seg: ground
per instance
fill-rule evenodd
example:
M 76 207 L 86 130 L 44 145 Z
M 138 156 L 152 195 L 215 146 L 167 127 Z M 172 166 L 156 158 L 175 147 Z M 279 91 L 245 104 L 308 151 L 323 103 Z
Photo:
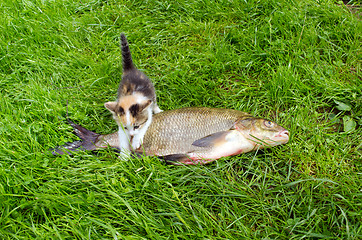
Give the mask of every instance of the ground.
M 53 1 L 1 1 L 0 28 L 0 172 L 0 238 L 5 239 L 281 239 L 323 238 L 340 239 L 362 239 L 361 212 L 361 126 L 362 122 L 361 91 L 361 22 L 358 14 L 338 1 L 229 0 L 213 1 L 114 1 Z M 67 101 L 69 118 L 93 131 L 105 134 L 116 131 L 117 127 L 104 103 L 115 99 L 118 85 L 122 74 L 119 36 L 122 31 L 127 35 L 135 65 L 152 79 L 156 88 L 160 108 L 164 110 L 192 106 L 201 106 L 236 109 L 275 121 L 289 130 L 292 135 L 288 144 L 269 149 L 221 159 L 206 166 L 167 166 L 152 156 L 121 162 L 113 151 L 105 150 L 97 153 L 79 152 L 73 156 L 50 156 L 48 149 L 76 139 L 66 121 Z M 359 2 L 349 1 L 348 5 L 357 6 Z

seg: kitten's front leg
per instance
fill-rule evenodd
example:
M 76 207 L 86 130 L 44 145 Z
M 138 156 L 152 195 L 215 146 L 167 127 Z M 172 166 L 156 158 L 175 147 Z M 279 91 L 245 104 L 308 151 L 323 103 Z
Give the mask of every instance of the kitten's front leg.
M 126 132 L 121 128 L 120 128 L 118 132 L 119 142 L 120 150 L 120 154 L 119 158 L 121 158 L 123 160 L 128 160 L 129 156 L 130 158 L 130 153 L 129 140 Z
M 127 151 L 124 150 L 120 152 L 118 158 L 124 160 L 124 161 L 128 161 L 130 157 L 130 151 L 127 150 Z
M 139 132 L 135 135 L 134 136 L 131 143 L 132 149 L 135 150 L 141 147 L 143 140 L 143 139 L 150 124 L 152 120 L 152 114 L 150 114 L 149 118 L 146 123 L 145 126 L 142 127 Z
M 141 146 L 143 138 L 143 135 L 141 139 L 140 137 L 140 134 L 137 135 L 136 134 L 132 140 L 132 141 L 131 145 L 133 150 L 135 150 L 139 148 Z
M 134 135 L 132 141 L 131 145 L 133 150 L 135 150 L 141 147 L 143 139 L 146 133 L 146 132 L 150 125 L 152 121 L 152 109 L 150 108 L 148 108 L 148 118 L 146 122 L 143 127 L 139 129 L 138 133 Z

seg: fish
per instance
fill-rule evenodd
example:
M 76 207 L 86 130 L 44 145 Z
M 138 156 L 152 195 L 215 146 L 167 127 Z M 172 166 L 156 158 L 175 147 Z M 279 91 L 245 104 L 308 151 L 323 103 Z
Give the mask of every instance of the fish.
M 169 164 L 180 165 L 184 164 L 188 165 L 205 164 L 212 162 L 222 157 L 237 155 L 255 150 L 286 144 L 289 140 L 289 131 L 283 127 L 272 121 L 266 119 L 254 117 L 247 113 L 238 110 L 202 107 L 188 107 L 178 109 L 170 110 L 155 114 L 152 122 L 144 137 L 141 147 L 132 152 L 138 156 L 156 156 Z M 75 133 L 81 140 L 70 143 L 54 148 L 52 153 L 55 155 L 60 154 L 70 154 L 74 151 L 87 150 L 96 150 L 111 147 L 115 149 L 119 146 L 118 133 L 116 132 L 106 135 L 102 135 L 91 131 L 75 123 L 68 119 L 68 123 L 73 127 Z

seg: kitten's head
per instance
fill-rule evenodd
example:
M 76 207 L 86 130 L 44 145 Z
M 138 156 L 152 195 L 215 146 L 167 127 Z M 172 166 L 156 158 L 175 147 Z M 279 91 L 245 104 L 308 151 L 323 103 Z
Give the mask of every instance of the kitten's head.
M 150 106 L 152 102 L 151 100 L 141 95 L 137 94 L 125 96 L 119 98 L 117 102 L 109 102 L 105 103 L 105 107 L 113 114 L 113 117 L 121 129 L 123 128 L 132 136 L 138 133 L 139 131 L 147 121 L 149 118 L 149 111 L 151 111 Z

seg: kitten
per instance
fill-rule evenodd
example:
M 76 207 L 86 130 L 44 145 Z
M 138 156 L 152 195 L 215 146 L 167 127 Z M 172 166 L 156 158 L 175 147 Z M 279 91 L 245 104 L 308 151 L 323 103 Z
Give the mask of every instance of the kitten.
M 118 130 L 121 154 L 126 155 L 129 153 L 130 148 L 136 150 L 141 146 L 143 138 L 147 130 L 151 123 L 153 113 L 158 113 L 162 111 L 158 106 L 156 100 L 156 96 L 154 86 L 148 77 L 134 66 L 128 43 L 125 35 L 122 32 L 121 37 L 121 45 L 123 64 L 123 74 L 122 79 L 119 85 L 117 99 L 115 102 L 109 102 L 105 103 L 105 106 L 112 114 L 119 127 L 119 132 Z

